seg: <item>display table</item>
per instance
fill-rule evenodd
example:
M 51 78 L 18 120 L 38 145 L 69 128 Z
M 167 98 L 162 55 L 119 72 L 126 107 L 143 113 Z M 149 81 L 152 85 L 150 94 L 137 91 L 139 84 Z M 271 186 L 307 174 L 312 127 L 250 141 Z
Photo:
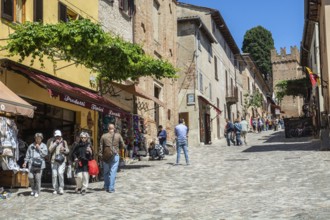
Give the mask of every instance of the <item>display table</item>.
M 1 169 L 0 174 L 0 187 L 12 187 L 10 188 L 17 187 L 25 187 L 25 188 L 29 187 L 28 173 L 26 172 L 19 171 L 15 173 L 13 171 L 9 170 L 3 171 Z

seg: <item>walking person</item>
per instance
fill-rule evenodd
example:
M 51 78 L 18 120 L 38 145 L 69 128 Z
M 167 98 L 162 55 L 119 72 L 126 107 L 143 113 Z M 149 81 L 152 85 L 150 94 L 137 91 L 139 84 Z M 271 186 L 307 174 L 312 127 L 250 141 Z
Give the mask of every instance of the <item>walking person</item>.
M 236 139 L 236 145 L 238 146 L 242 145 L 241 136 L 241 132 L 242 128 L 239 120 L 238 117 L 235 121 L 234 126 L 235 135 Z
M 227 146 L 230 146 L 230 142 L 232 142 L 234 146 L 235 144 L 234 138 L 233 135 L 234 137 L 233 131 L 234 133 L 234 126 L 232 122 L 227 118 L 226 121 L 227 122 L 226 127 L 226 132 L 225 132 L 226 134 Z
M 86 132 L 81 132 L 80 135 L 80 140 L 76 145 L 72 154 L 72 159 L 75 163 L 76 170 L 75 171 L 76 187 L 75 192 L 78 193 L 80 192 L 83 195 L 85 195 L 88 187 L 89 182 L 88 161 L 92 160 L 93 153 L 92 152 L 91 144 L 89 140 L 89 134 Z
M 244 117 L 240 123 L 242 129 L 241 130 L 241 138 L 243 138 L 245 146 L 246 144 L 247 146 L 247 134 L 249 130 L 249 124 L 246 120 Z
M 113 193 L 115 192 L 115 182 L 118 168 L 119 164 L 119 153 L 118 155 L 119 150 L 124 149 L 124 142 L 122 137 L 121 134 L 115 132 L 115 128 L 114 124 L 109 124 L 108 129 L 108 133 L 103 134 L 100 140 L 100 147 L 99 156 L 102 160 L 103 162 L 104 188 L 106 192 Z
M 44 157 L 46 157 L 48 153 L 47 147 L 46 144 L 42 143 L 43 138 L 43 134 L 41 133 L 36 133 L 34 137 L 35 139 L 34 143 L 31 144 L 28 148 L 24 161 L 25 161 L 22 166 L 26 168 L 28 162 L 28 167 L 29 171 L 28 178 L 32 189 L 31 196 L 38 197 L 40 193 L 41 183 L 42 172 L 45 167 L 45 162 Z
M 174 165 L 178 165 L 180 161 L 181 148 L 182 148 L 185 156 L 186 164 L 186 165 L 190 165 L 188 153 L 187 149 L 188 143 L 187 139 L 188 137 L 188 127 L 182 123 L 185 121 L 183 119 L 179 119 L 179 123 L 175 128 L 176 143 L 177 151 L 177 155 L 176 164 Z
M 49 151 L 51 155 L 51 159 L 52 179 L 52 183 L 54 191 L 53 194 L 58 194 L 63 195 L 64 191 L 64 175 L 66 163 L 66 155 L 70 154 L 69 153 L 69 150 L 67 142 L 62 138 L 62 133 L 59 129 L 54 132 L 54 139 L 50 144 Z
M 163 148 L 166 155 L 168 155 L 168 153 L 169 153 L 166 145 L 167 141 L 167 133 L 165 129 L 164 130 L 162 125 L 159 125 L 158 127 L 158 131 L 157 138 L 158 136 L 159 143 Z

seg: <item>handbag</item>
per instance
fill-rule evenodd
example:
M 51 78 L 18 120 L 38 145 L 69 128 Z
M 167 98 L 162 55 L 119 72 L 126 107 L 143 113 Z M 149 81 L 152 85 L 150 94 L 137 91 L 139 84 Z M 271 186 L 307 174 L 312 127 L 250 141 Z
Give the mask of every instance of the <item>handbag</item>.
M 114 147 L 113 145 L 115 133 L 112 138 L 112 142 L 111 146 L 105 146 L 103 150 L 102 159 L 104 162 L 108 162 L 114 158 L 115 154 L 117 154 L 117 152 Z
M 97 176 L 99 173 L 99 168 L 97 163 L 96 160 L 93 159 L 93 160 L 88 161 L 88 169 L 89 175 L 93 176 Z
M 33 158 L 32 160 L 32 164 L 31 164 L 33 169 L 41 169 L 42 165 L 42 161 L 43 163 L 42 159 L 38 158 Z
M 65 158 L 62 154 L 56 154 L 55 157 L 55 159 L 54 159 L 57 163 L 62 164 L 64 162 Z
M 33 151 L 32 160 L 31 167 L 36 170 L 41 169 L 43 161 L 41 158 L 34 158 L 34 149 Z

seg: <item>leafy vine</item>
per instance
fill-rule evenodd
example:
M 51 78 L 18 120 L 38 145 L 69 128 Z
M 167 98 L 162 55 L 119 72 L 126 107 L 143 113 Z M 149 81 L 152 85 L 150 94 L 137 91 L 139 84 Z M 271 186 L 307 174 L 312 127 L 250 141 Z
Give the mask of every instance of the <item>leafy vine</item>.
M 73 62 L 77 65 L 82 65 L 97 73 L 99 78 L 110 80 L 124 80 L 129 78 L 135 80 L 142 76 L 153 76 L 158 79 L 165 78 L 177 78 L 176 70 L 170 62 L 163 60 L 157 59 L 145 54 L 140 45 L 124 41 L 123 39 L 105 32 L 99 24 L 94 23 L 87 19 L 71 21 L 66 23 L 46 24 L 27 22 L 23 24 L 13 26 L 15 32 L 9 35 L 8 44 L 0 48 L 8 51 L 8 56 L 12 56 L 19 55 L 21 63 L 26 57 L 31 57 L 31 64 L 32 66 L 37 58 L 40 61 L 41 67 L 44 67 L 44 61 L 45 57 L 51 60 L 55 68 L 58 60 Z

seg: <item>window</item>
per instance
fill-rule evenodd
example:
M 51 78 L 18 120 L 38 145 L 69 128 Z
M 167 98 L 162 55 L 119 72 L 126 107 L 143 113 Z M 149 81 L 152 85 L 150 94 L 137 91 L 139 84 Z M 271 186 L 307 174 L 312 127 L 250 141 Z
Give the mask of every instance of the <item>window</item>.
M 211 62 L 211 59 L 213 55 L 212 52 L 212 46 L 211 42 L 208 46 L 208 61 Z
M 36 22 L 41 22 L 42 24 L 43 20 L 43 0 L 34 0 L 34 9 L 33 7 L 34 12 L 33 17 L 34 15 L 33 21 Z
M 209 95 L 211 101 L 212 99 L 212 86 L 210 82 L 209 84 Z
M 218 69 L 217 58 L 218 57 L 214 56 L 214 64 L 215 78 L 218 82 L 219 79 L 218 78 Z
M 1 17 L 9 21 L 20 23 L 26 22 L 25 21 L 25 1 L 27 0 L 2 0 L 1 3 Z
M 154 40 L 158 41 L 159 39 L 159 10 L 160 6 L 158 2 L 159 1 L 154 0 L 153 3 L 153 10 L 152 14 L 153 18 L 152 22 L 153 26 L 153 34 Z
M 135 8 L 134 4 L 134 0 L 119 0 L 119 8 L 121 11 L 121 12 L 126 14 L 130 17 L 134 14 Z
M 228 97 L 228 73 L 226 69 L 225 72 L 225 77 L 226 83 L 225 81 L 226 91 L 226 97 Z
M 199 74 L 199 89 L 202 94 L 203 92 L 203 76 L 201 72 Z
M 197 39 L 198 49 L 201 50 L 201 43 L 200 34 L 201 33 L 197 32 Z
M 77 20 L 82 18 L 81 16 L 72 10 L 68 8 L 67 7 L 67 6 L 60 2 L 59 3 L 59 21 L 66 22 L 70 21 L 71 20 Z
M 12 21 L 14 20 L 14 0 L 2 0 L 1 9 L 2 9 L 1 13 L 2 13 L 1 17 L 7 20 Z

